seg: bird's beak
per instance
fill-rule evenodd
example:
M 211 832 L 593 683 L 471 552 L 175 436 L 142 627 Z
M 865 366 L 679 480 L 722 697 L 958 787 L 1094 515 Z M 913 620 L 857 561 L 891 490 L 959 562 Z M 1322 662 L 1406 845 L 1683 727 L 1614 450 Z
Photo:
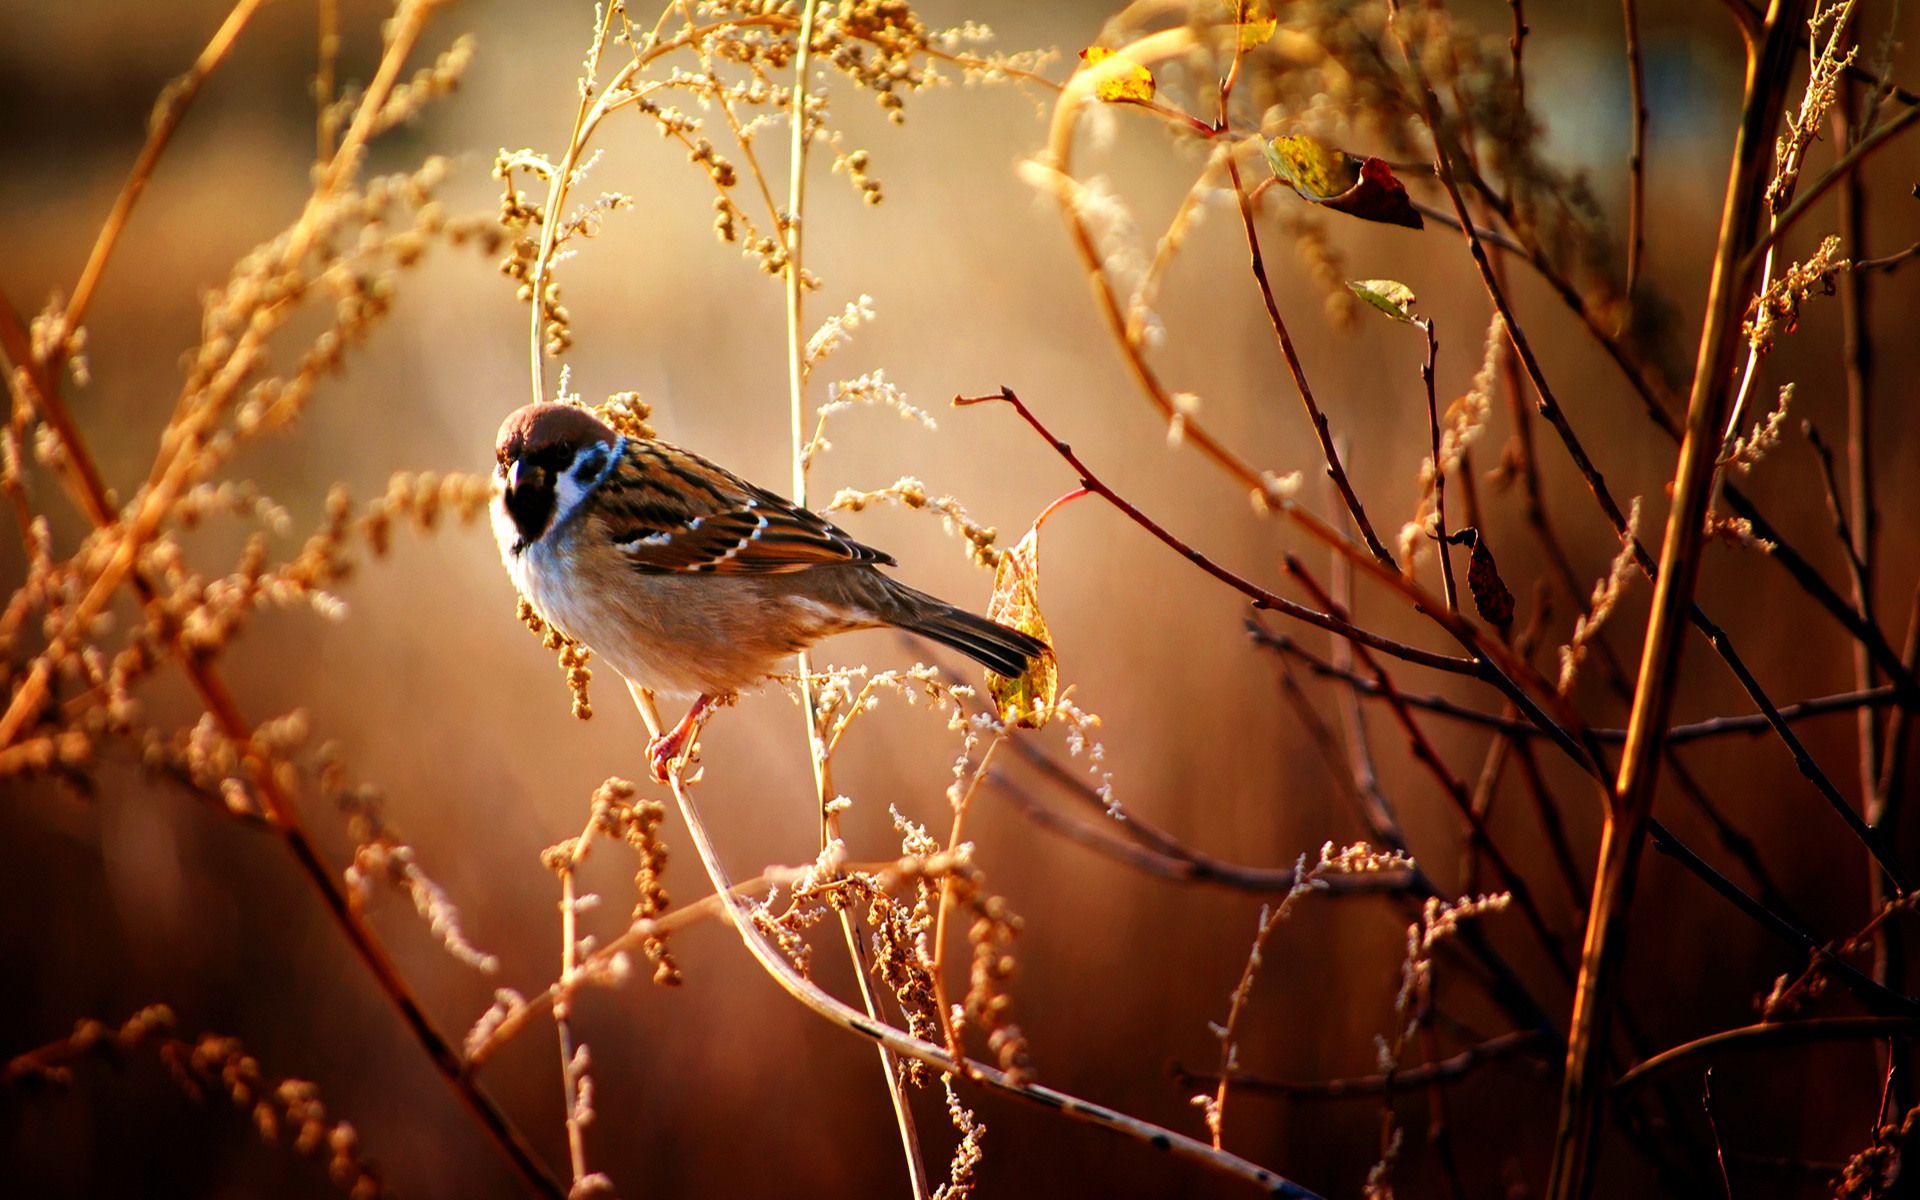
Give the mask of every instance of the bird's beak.
M 519 484 L 522 463 L 516 459 L 509 468 L 506 477 L 507 491 L 511 493 L 517 489 Z

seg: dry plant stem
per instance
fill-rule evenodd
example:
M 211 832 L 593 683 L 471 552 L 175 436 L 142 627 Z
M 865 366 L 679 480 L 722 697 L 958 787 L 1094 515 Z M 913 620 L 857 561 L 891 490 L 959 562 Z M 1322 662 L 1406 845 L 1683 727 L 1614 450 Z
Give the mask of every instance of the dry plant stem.
M 941 881 L 929 969 L 941 1024 L 950 1054 L 957 1059 L 962 1057 L 963 1047 L 952 1017 L 953 1010 L 945 983 L 944 956 L 947 929 L 953 904 L 953 876 L 947 875 Z M 959 851 L 966 817 L 973 799 L 986 775 L 994 754 L 1008 738 L 1004 730 L 994 733 L 988 742 L 965 788 L 956 795 L 953 804 L 953 817 L 945 852 L 951 856 Z
M 1618 779 L 1609 798 L 1572 1022 L 1562 1102 L 1547 1194 L 1550 1200 L 1586 1200 L 1597 1169 L 1605 1107 L 1602 1100 L 1609 1025 L 1619 997 L 1629 911 L 1658 774 L 1661 743 L 1676 684 L 1683 621 L 1692 605 L 1706 510 L 1728 402 L 1728 378 L 1738 340 L 1738 319 L 1750 293 L 1750 271 L 1741 266 L 1762 206 L 1763 181 L 1804 7 L 1802 0 L 1773 0 L 1766 18 L 1764 45 L 1748 56 L 1740 130 L 1734 150 L 1697 363 L 1638 681 Z
M 430 1018 L 383 945 L 340 890 L 337 874 L 328 866 L 306 830 L 298 810 L 266 762 L 256 757 L 248 759 L 253 784 L 265 810 L 266 819 L 315 888 L 329 913 L 444 1079 L 533 1190 L 553 1200 L 566 1196 L 566 1190 L 548 1172 L 527 1140 L 475 1081 L 453 1047 Z M 176 657 L 205 708 L 228 738 L 241 746 L 249 743 L 254 732 L 239 712 L 213 663 L 197 655 L 181 651 Z M 91 459 L 88 447 L 77 436 L 63 445 L 72 460 Z M 40 412 L 66 411 L 53 392 L 38 391 Z M 0 305 L 0 329 L 21 334 L 11 309 Z M 106 511 L 106 496 L 88 492 L 85 509 Z M 16 360 L 15 378 L 31 380 L 37 372 Z M 143 578 L 135 577 L 137 585 L 151 598 Z
M 1438 345 L 1433 321 L 1425 318 L 1414 321 L 1424 334 L 1427 344 L 1427 355 L 1420 371 L 1426 396 L 1430 433 L 1430 451 L 1434 478 L 1435 520 L 1445 599 L 1449 613 L 1458 613 L 1458 601 L 1455 576 L 1451 562 L 1445 502 L 1446 479 L 1440 460 L 1441 439 L 1435 387 L 1435 374 Z
M 1461 1078 L 1482 1065 L 1507 1059 L 1531 1050 L 1552 1050 L 1551 1042 L 1537 1031 L 1523 1030 L 1495 1036 L 1447 1058 L 1384 1074 L 1318 1081 L 1282 1081 L 1234 1073 L 1233 1087 L 1245 1093 L 1296 1100 L 1330 1100 L 1379 1096 L 1393 1091 Z M 1171 1070 L 1177 1086 L 1184 1089 L 1197 1085 L 1211 1086 L 1219 1081 L 1216 1074 L 1190 1071 L 1176 1064 Z
M 732 896 L 733 888 L 682 776 L 677 770 L 669 779 L 675 798 L 715 892 L 727 898 L 723 901 L 745 948 L 786 992 L 820 1017 L 841 1028 L 883 1044 L 899 1056 L 920 1061 L 943 1073 L 959 1075 L 1077 1120 L 1097 1125 L 1258 1186 L 1269 1194 L 1294 1200 L 1318 1200 L 1316 1194 L 1270 1171 L 1187 1136 L 1049 1088 L 1016 1081 L 993 1066 L 973 1060 L 957 1060 L 945 1050 L 871 1018 L 831 996 L 803 977 L 759 931 L 750 914 Z
M 805 397 L 808 374 L 804 335 L 803 215 L 810 134 L 805 107 L 811 94 L 812 43 L 816 6 L 813 0 L 803 0 L 791 97 L 788 194 L 785 212 L 772 214 L 777 228 L 782 232 L 786 255 L 784 283 L 793 495 L 795 504 L 807 505 L 808 459 L 805 431 Z M 820 733 L 817 706 L 812 686 L 810 654 L 803 650 L 798 657 L 801 706 L 814 782 L 822 851 L 839 834 L 828 751 Z M 914 1200 L 927 1200 L 932 1191 L 903 1075 L 892 1051 L 883 1043 L 876 1047 L 900 1137 Z M 874 990 L 862 932 L 854 911 L 841 905 L 836 911 L 869 1019 L 880 1021 L 879 1003 Z
M 1751 269 L 1810 208 L 1826 195 L 1827 191 L 1858 169 L 1867 158 L 1893 138 L 1920 120 L 1920 105 L 1911 105 L 1855 143 L 1824 173 L 1812 184 L 1798 191 L 1793 202 L 1774 219 L 1769 230 L 1747 250 L 1740 264 L 1743 274 Z
M 1638 281 L 1644 243 L 1644 182 L 1646 131 L 1648 113 L 1645 97 L 1644 68 L 1639 38 L 1639 23 L 1636 0 L 1622 0 L 1629 82 L 1632 101 L 1632 138 L 1629 162 L 1628 220 L 1625 277 L 1625 291 L 1630 298 Z
M 1869 332 L 1870 274 L 1857 263 L 1865 240 L 1865 193 L 1857 169 L 1840 182 L 1837 231 L 1842 240 L 1841 253 L 1857 264 L 1838 281 L 1848 416 L 1848 485 L 1845 511 L 1838 503 L 1837 489 L 1830 487 L 1834 513 L 1852 570 L 1854 606 L 1865 622 L 1878 627 L 1873 618 L 1876 532 L 1879 521 L 1871 447 L 1874 354 Z M 1856 719 L 1859 775 L 1865 820 L 1884 838 L 1893 842 L 1898 808 L 1893 796 L 1880 788 L 1883 747 L 1876 713 L 1862 710 Z M 1873 976 L 1881 984 L 1892 985 L 1904 977 L 1905 949 L 1900 928 L 1888 922 L 1875 930 Z M 1830 118 L 1835 144 L 1846 148 L 1856 139 L 1851 123 L 1857 87 L 1845 78 Z M 1855 688 L 1873 688 L 1877 671 L 1867 648 L 1857 640 L 1852 647 Z M 1910 1056 L 1889 1044 L 1888 1069 L 1900 1079 L 1902 1109 L 1912 1106 L 1910 1071 L 1893 1069 L 1910 1063 Z M 1884 873 L 1870 866 L 1869 886 L 1877 908 L 1892 898 Z M 1821 454 L 1828 478 L 1832 477 L 1831 455 Z
M 572 1180 L 572 1192 L 578 1194 L 588 1174 L 584 1146 L 584 1127 L 580 1117 L 578 1081 L 575 1072 L 575 1048 L 570 1021 L 571 993 L 562 993 L 555 998 L 553 1010 L 559 1045 L 561 1074 L 566 1104 L 566 1125 Z M 561 979 L 572 980 L 577 969 L 578 947 L 576 904 L 573 867 L 584 854 L 595 827 L 591 819 L 565 864 L 559 870 L 562 892 L 561 904 L 562 952 Z
M 1374 531 L 1344 469 L 1330 430 L 1328 419 L 1317 404 L 1272 291 L 1265 267 L 1254 220 L 1252 205 L 1240 176 L 1236 155 L 1229 150 L 1226 164 L 1234 189 L 1250 256 L 1250 263 L 1268 318 L 1325 457 L 1327 474 L 1338 490 L 1345 507 L 1375 558 L 1389 566 L 1396 565 L 1390 553 Z M 1226 96 L 1222 87 L 1222 123 L 1224 127 Z
M 244 27 L 258 9 L 262 0 L 239 0 L 188 71 L 175 79 L 163 93 L 149 122 L 149 135 L 109 214 L 101 227 L 60 321 L 60 327 L 48 341 L 53 357 L 46 374 L 57 377 L 71 334 L 81 326 L 100 279 L 131 213 L 152 175 L 159 158 L 208 76 L 224 60 Z
M 283 309 L 261 311 L 236 340 L 223 366 L 202 390 L 182 393 L 140 503 L 130 517 L 118 517 L 114 552 L 31 669 L 0 720 L 0 748 L 10 744 L 45 697 L 50 665 L 70 653 L 134 568 L 140 554 L 189 483 L 203 438 L 289 312 Z M 298 264 L 310 246 L 325 207 L 357 170 L 374 125 L 433 6 L 433 0 L 419 0 L 389 24 L 387 45 L 336 156 L 322 169 L 299 219 L 287 234 L 279 263 Z M 76 433 L 70 422 L 48 421 L 63 438 Z M 35 387 L 45 396 L 51 395 L 51 372 Z
M 1658 1075 L 1694 1060 L 1727 1052 L 1864 1040 L 1920 1037 L 1920 1017 L 1869 1017 L 1824 1018 L 1762 1023 L 1718 1032 L 1670 1049 L 1636 1066 L 1614 1085 L 1615 1097 L 1623 1097 Z
M 566 1190 L 552 1177 L 521 1133 L 470 1077 L 456 1050 L 430 1019 L 382 944 L 351 906 L 303 824 L 297 808 L 265 761 L 255 757 L 247 761 L 269 822 L 314 887 L 331 916 L 445 1080 L 532 1189 L 550 1198 L 564 1197 Z M 13 308 L 0 295 L 0 347 L 11 361 L 10 378 L 59 439 L 74 470 L 72 481 L 82 511 L 97 528 L 107 528 L 117 520 L 90 451 L 56 392 L 57 373 L 34 359 Z M 322 196 L 330 196 L 345 180 L 367 134 L 421 28 L 423 14 L 416 10 L 413 20 L 396 22 L 386 55 L 330 168 L 323 176 L 295 232 L 306 230 Z M 184 651 L 175 655 L 206 709 L 229 739 L 244 746 L 253 737 L 211 661 Z M 176 491 L 178 483 L 163 499 L 151 496 L 133 528 L 122 532 L 122 550 L 115 555 L 114 584 L 101 592 L 100 605 L 132 569 L 136 546 L 150 534 Z M 43 690 L 46 673 L 38 669 L 17 694 L 0 729 L 0 746 L 10 742 L 26 713 L 39 706 L 39 695 L 28 697 L 36 676 Z M 97 244 L 90 263 L 104 264 L 112 242 Z M 136 571 L 132 581 L 145 600 L 155 593 Z M 295 254 L 304 253 L 305 237 L 295 237 Z M 186 456 L 183 436 L 175 452 Z M 84 628 L 90 615 L 73 627 Z

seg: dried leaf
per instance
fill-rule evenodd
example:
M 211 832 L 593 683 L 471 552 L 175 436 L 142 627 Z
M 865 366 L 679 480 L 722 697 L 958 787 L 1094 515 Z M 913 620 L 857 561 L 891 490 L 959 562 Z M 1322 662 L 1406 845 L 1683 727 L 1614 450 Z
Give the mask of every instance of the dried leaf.
M 1419 229 L 1425 224 L 1403 186 L 1385 161 L 1374 157 L 1360 159 L 1302 134 L 1272 138 L 1264 148 L 1275 175 L 1292 187 L 1304 199 L 1365 220 Z
M 1472 550 L 1468 578 L 1469 588 L 1480 616 L 1490 624 L 1503 631 L 1512 625 L 1515 613 L 1515 600 L 1501 576 L 1490 550 L 1476 528 L 1469 527 L 1447 537 L 1449 544 L 1465 544 Z
M 1267 0 L 1232 0 L 1239 50 L 1243 53 L 1254 49 L 1268 41 L 1276 30 L 1278 23 Z
M 1353 293 L 1370 306 L 1397 321 L 1410 323 L 1414 320 L 1411 310 L 1416 300 L 1414 293 L 1405 285 L 1393 280 L 1362 280 L 1347 282 L 1347 286 Z
M 1038 524 L 1013 547 L 1004 553 L 997 568 L 993 593 L 987 612 L 989 619 L 1023 631 L 1051 645 L 1050 633 L 1038 604 Z M 1018 727 L 1036 729 L 1043 726 L 1051 713 L 1057 695 L 1057 665 L 1051 650 L 1034 659 L 1023 674 L 1013 679 L 989 672 L 986 680 L 997 711 Z
M 1151 101 L 1157 88 L 1150 69 L 1109 48 L 1092 46 L 1078 52 L 1094 80 L 1094 95 L 1106 103 Z

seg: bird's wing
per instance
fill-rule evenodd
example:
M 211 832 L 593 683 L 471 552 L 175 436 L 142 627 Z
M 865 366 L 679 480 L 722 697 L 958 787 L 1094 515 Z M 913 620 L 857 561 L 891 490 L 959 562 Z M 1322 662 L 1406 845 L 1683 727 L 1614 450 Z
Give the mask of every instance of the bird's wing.
M 894 564 L 890 556 L 861 544 L 817 514 L 750 483 L 703 458 L 667 444 L 629 439 L 623 460 L 602 485 L 608 490 L 599 511 L 613 541 L 637 571 L 650 574 L 787 572 L 832 563 Z

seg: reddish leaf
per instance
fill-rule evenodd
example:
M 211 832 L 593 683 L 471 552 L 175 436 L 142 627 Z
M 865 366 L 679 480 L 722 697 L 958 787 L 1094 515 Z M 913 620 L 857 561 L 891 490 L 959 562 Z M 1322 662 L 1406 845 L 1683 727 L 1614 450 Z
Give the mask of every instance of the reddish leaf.
M 1371 156 L 1363 160 L 1304 135 L 1275 137 L 1264 148 L 1276 176 L 1291 186 L 1302 198 L 1361 219 L 1419 229 L 1424 223 L 1402 184 L 1385 161 Z

